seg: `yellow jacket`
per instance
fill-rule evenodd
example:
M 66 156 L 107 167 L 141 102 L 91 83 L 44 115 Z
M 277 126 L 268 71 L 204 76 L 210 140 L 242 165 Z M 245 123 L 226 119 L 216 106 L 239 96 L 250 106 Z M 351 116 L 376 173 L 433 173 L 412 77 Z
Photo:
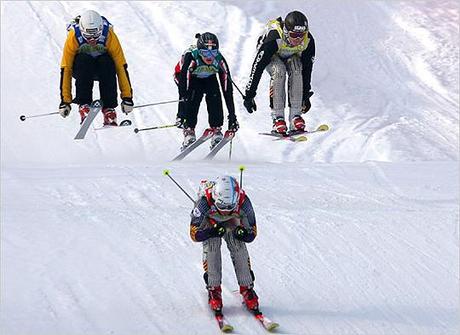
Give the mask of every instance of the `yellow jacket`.
M 80 47 L 73 29 L 69 29 L 69 32 L 64 47 L 61 65 L 61 74 L 60 85 L 61 101 L 70 104 L 72 101 L 71 85 L 72 81 L 72 70 L 75 57 L 77 53 L 82 52 L 83 47 L 89 44 L 85 44 Z M 127 65 L 121 45 L 112 27 L 110 27 L 105 46 L 103 52 L 107 52 L 112 58 L 114 62 L 121 94 L 121 98 L 132 98 L 132 89 L 127 70 Z

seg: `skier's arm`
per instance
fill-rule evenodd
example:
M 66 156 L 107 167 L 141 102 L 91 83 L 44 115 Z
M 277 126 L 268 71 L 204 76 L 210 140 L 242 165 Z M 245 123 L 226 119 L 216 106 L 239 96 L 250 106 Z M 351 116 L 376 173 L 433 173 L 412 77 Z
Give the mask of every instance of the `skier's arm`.
M 230 71 L 226 60 L 222 56 L 222 60 L 220 63 L 219 77 L 221 86 L 226 104 L 228 112 L 228 117 L 229 121 L 236 119 L 235 112 L 234 102 L 233 97 L 233 90 Z
M 309 98 L 311 94 L 309 94 L 311 87 L 311 77 L 313 64 L 315 57 L 315 41 L 312 35 L 310 33 L 308 34 L 309 42 L 308 47 L 302 52 L 301 56 L 302 68 L 303 90 L 303 101 Z
M 61 63 L 60 86 L 60 92 L 61 102 L 71 104 L 72 100 L 72 93 L 71 95 L 72 87 L 72 72 L 75 55 L 77 54 L 78 47 L 78 43 L 75 37 L 75 33 L 73 29 L 71 29 L 68 34 L 64 47 L 63 52 Z
M 209 227 L 208 220 L 209 220 L 208 216 L 210 208 L 205 197 L 202 197 L 197 203 L 191 214 L 190 235 L 193 241 L 197 242 L 201 242 L 206 240 L 212 237 L 213 228 Z
M 187 84 L 189 67 L 193 60 L 193 57 L 191 52 L 186 52 L 184 56 L 182 67 L 178 75 L 178 80 L 179 98 L 181 99 L 185 99 L 187 94 L 188 85 Z
M 107 51 L 109 55 L 110 55 L 114 62 L 121 94 L 121 98 L 132 98 L 133 94 L 128 72 L 127 70 L 128 66 L 120 43 L 117 36 L 110 27 L 109 33 L 107 37 Z
M 249 243 L 253 241 L 257 235 L 257 230 L 255 214 L 250 198 L 246 196 L 241 206 L 240 213 L 242 216 L 242 227 L 246 229 L 246 233 L 242 240 L 247 243 Z
M 269 32 L 260 48 L 259 48 L 252 66 L 248 84 L 247 83 L 245 95 L 247 100 L 253 99 L 256 95 L 257 88 L 261 78 L 263 72 L 266 67 L 270 62 L 272 57 L 279 49 L 277 40 L 280 39 L 279 33 L 275 29 Z

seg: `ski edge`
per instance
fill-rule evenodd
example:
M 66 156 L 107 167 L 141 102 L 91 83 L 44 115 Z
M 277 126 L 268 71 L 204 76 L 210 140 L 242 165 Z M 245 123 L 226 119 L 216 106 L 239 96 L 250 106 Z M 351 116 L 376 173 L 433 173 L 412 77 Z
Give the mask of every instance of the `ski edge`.
M 191 144 L 180 153 L 171 160 L 174 161 L 179 161 L 183 159 L 187 156 L 198 147 L 204 143 L 211 138 L 213 134 L 211 129 L 207 128 L 203 133 L 203 135 L 194 142 Z
M 316 130 L 308 131 L 302 131 L 287 133 L 283 135 L 284 134 L 279 134 L 271 132 L 270 133 L 266 132 L 262 132 L 258 135 L 263 135 L 276 137 L 281 139 L 286 138 L 293 136 L 300 135 L 309 134 L 317 132 L 324 132 L 329 130 L 331 128 L 326 124 L 321 124 L 314 129 Z
M 96 100 L 91 103 L 90 108 L 90 112 L 85 119 L 81 125 L 79 130 L 76 135 L 75 134 L 74 140 L 83 140 L 85 137 L 89 129 L 92 122 L 93 122 L 97 115 L 102 109 L 103 105 L 101 100 Z
M 221 142 L 220 142 L 208 153 L 204 159 L 209 160 L 213 159 L 222 148 L 235 137 L 235 132 L 231 131 L 226 131 L 224 137 Z

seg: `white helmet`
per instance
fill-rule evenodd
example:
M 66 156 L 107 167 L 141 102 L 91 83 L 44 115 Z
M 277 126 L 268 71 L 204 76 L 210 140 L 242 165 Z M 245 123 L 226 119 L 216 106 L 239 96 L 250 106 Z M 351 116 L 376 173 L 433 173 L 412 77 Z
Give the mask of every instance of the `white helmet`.
M 233 211 L 237 207 L 239 200 L 240 192 L 238 183 L 235 178 L 227 175 L 218 177 L 215 181 L 212 191 L 212 196 L 215 205 L 219 211 Z
M 102 33 L 103 25 L 103 21 L 101 16 L 96 11 L 90 10 L 86 10 L 81 16 L 79 22 L 80 29 L 82 34 L 85 39 L 96 39 L 100 37 Z

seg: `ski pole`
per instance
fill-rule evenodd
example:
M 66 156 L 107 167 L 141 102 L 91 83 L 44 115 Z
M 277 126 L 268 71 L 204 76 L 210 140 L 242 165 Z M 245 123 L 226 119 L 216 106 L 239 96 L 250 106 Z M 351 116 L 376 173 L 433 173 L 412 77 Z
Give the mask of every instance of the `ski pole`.
M 136 128 L 135 127 L 134 132 L 137 133 L 141 131 L 152 130 L 157 129 L 161 129 L 168 128 L 177 127 L 178 124 L 176 123 L 174 124 L 166 125 L 150 127 L 146 128 Z
M 231 82 L 236 88 L 243 98 L 244 100 L 245 96 L 236 84 L 231 77 L 230 75 L 229 77 Z
M 59 114 L 59 112 L 54 112 L 50 113 L 41 114 L 33 115 L 25 116 L 27 115 L 21 115 L 20 118 L 21 121 L 25 121 L 28 118 L 33 118 L 46 116 L 51 115 Z
M 230 142 L 229 151 L 229 160 L 231 161 L 232 154 L 232 150 L 233 138 Z
M 170 174 L 170 172 L 169 170 L 165 170 L 163 171 L 164 175 L 168 176 L 180 189 L 195 205 L 195 200 L 180 186 Z
M 141 108 L 143 107 L 159 105 L 173 103 L 177 102 L 181 102 L 185 100 L 184 99 L 180 99 L 178 100 L 164 101 L 155 103 L 151 103 L 147 104 L 134 106 L 133 109 L 137 108 Z
M 242 189 L 243 181 L 243 171 L 245 170 L 245 166 L 241 165 L 239 168 L 240 172 L 240 189 Z

